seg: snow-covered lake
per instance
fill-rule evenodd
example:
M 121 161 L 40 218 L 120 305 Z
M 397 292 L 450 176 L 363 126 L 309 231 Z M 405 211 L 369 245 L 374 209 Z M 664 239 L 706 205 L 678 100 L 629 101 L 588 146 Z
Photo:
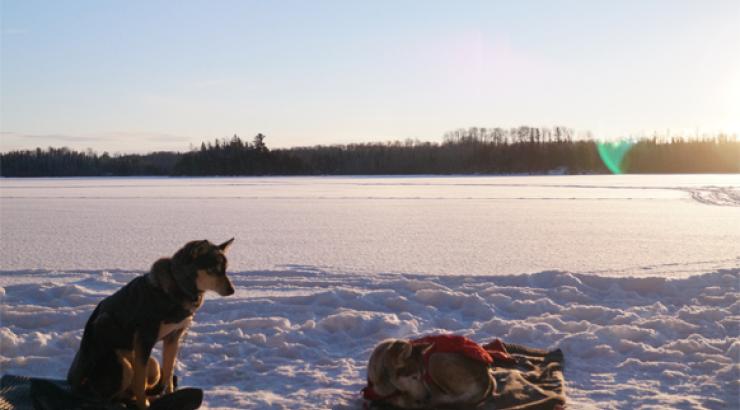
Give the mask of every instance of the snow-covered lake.
M 238 294 L 229 298 L 209 297 L 183 345 L 179 370 L 184 384 L 204 387 L 209 408 L 362 408 L 357 393 L 364 383 L 365 363 L 373 346 L 384 338 L 453 331 L 483 342 L 494 338 L 546 348 L 562 347 L 566 355 L 566 377 L 573 408 L 738 408 L 740 386 L 740 175 L 650 176 L 442 177 L 101 178 L 59 179 L 0 179 L 0 297 L 0 373 L 63 377 L 81 337 L 81 328 L 97 302 L 148 268 L 158 257 L 171 254 L 189 240 L 206 238 L 216 242 L 236 236 L 230 255 L 230 269 Z
M 675 276 L 736 262 L 740 252 L 740 175 L 692 176 L 432 177 L 220 178 L 196 179 L 153 178 L 143 179 L 7 179 L 0 181 L 1 269 L 146 269 L 158 256 L 167 255 L 188 240 L 202 238 L 218 241 L 236 236 L 230 267 L 238 271 L 262 270 L 285 265 L 304 265 L 370 273 L 391 272 L 449 275 L 494 275 L 527 273 L 553 269 L 584 273 Z

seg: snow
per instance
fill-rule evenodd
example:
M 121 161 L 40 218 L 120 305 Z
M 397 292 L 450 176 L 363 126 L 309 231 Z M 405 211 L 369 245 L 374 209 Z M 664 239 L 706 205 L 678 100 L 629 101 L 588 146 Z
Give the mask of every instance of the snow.
M 455 332 L 483 342 L 494 338 L 544 348 L 562 347 L 567 358 L 566 376 L 573 408 L 639 408 L 643 406 L 691 408 L 737 408 L 740 305 L 740 267 L 680 279 L 614 278 L 554 271 L 508 276 L 444 276 L 397 274 L 361 275 L 295 267 L 276 270 L 231 273 L 240 294 L 222 299 L 212 294 L 199 312 L 183 346 L 178 371 L 184 384 L 204 387 L 209 408 L 362 408 L 357 393 L 363 384 L 366 361 L 376 342 L 391 337 L 410 337 L 426 333 Z M 0 365 L 4 373 L 63 377 L 76 349 L 84 322 L 101 297 L 114 291 L 141 272 L 4 272 L 0 279 L 4 286 Z
M 91 270 L 110 269 L 145 270 L 155 259 L 172 253 L 187 240 L 205 238 L 218 242 L 236 236 L 230 267 L 237 271 L 260 269 L 289 264 L 329 267 L 342 271 L 483 275 L 518 274 L 552 269 L 604 275 L 683 276 L 711 271 L 733 263 L 740 254 L 740 202 L 718 192 L 740 192 L 740 175 L 660 176 L 440 177 L 214 178 L 190 179 L 171 178 L 0 179 L 0 269 Z
M 496 338 L 541 348 L 563 348 L 568 392 L 573 409 L 650 408 L 722 409 L 740 407 L 740 223 L 739 176 L 558 177 L 114 179 L 0 180 L 0 373 L 63 378 L 79 343 L 85 321 L 100 300 L 144 272 L 157 257 L 172 253 L 189 239 L 206 238 L 220 242 L 235 234 L 229 271 L 238 292 L 227 298 L 209 295 L 182 345 L 177 372 L 185 385 L 205 388 L 207 408 L 307 408 L 362 409 L 358 391 L 364 384 L 366 362 L 375 344 L 384 339 L 450 331 L 484 342 Z

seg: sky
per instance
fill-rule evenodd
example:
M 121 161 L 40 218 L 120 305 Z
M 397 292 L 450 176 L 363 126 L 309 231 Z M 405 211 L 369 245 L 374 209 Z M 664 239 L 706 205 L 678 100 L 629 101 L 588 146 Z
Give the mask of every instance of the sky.
M 462 127 L 567 126 L 606 139 L 658 134 L 740 133 L 740 1 L 412 1 L 62 1 L 2 0 L 0 58 L 0 151 L 50 146 L 124 153 L 162 150 L 185 151 L 203 141 L 239 135 L 246 139 L 263 132 L 270 148 L 412 139 L 440 142 L 445 132 Z

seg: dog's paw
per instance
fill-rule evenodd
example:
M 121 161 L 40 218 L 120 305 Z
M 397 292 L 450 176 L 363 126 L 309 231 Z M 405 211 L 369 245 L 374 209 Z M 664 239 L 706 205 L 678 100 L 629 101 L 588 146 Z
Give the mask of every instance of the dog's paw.
M 178 384 L 178 377 L 174 374 L 172 378 L 172 382 L 170 385 L 166 385 L 165 381 L 161 379 L 156 385 L 151 387 L 146 390 L 146 396 L 159 396 L 163 394 L 167 394 L 172 393 L 177 390 Z
M 138 410 L 148 409 L 150 405 L 150 403 L 148 399 L 144 399 L 142 400 L 137 400 L 136 402 L 136 406 Z
M 146 395 L 149 396 L 158 396 L 162 394 L 165 390 L 166 387 L 164 382 L 161 379 L 157 384 L 151 387 L 146 390 Z

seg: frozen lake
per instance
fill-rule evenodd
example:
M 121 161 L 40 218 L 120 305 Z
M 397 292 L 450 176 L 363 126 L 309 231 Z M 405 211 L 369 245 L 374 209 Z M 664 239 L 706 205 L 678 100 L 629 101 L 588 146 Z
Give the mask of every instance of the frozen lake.
M 242 271 L 292 265 L 318 266 L 357 272 L 397 272 L 448 275 L 494 275 L 527 273 L 553 269 L 608 275 L 684 275 L 740 263 L 740 175 L 710 175 L 658 176 L 448 177 L 365 177 L 165 178 L 0 179 L 1 269 L 147 269 L 152 261 L 175 250 L 188 240 L 206 238 L 217 242 L 236 236 L 231 268 Z
M 566 358 L 565 376 L 570 407 L 577 409 L 633 409 L 638 408 L 737 409 L 740 398 L 740 175 L 734 175 L 663 176 L 214 178 L 210 179 L 139 178 L 46 179 L 0 179 L 0 373 L 63 378 L 80 342 L 83 325 L 98 302 L 147 270 L 157 257 L 170 255 L 189 240 L 207 238 L 215 242 L 237 237 L 229 253 L 229 273 L 238 292 L 227 299 L 209 295 L 187 334 L 176 370 L 183 384 L 205 389 L 205 408 L 362 410 L 359 391 L 365 384 L 366 362 L 375 344 L 386 338 L 452 332 L 483 342 L 496 338 L 540 348 L 562 348 Z

